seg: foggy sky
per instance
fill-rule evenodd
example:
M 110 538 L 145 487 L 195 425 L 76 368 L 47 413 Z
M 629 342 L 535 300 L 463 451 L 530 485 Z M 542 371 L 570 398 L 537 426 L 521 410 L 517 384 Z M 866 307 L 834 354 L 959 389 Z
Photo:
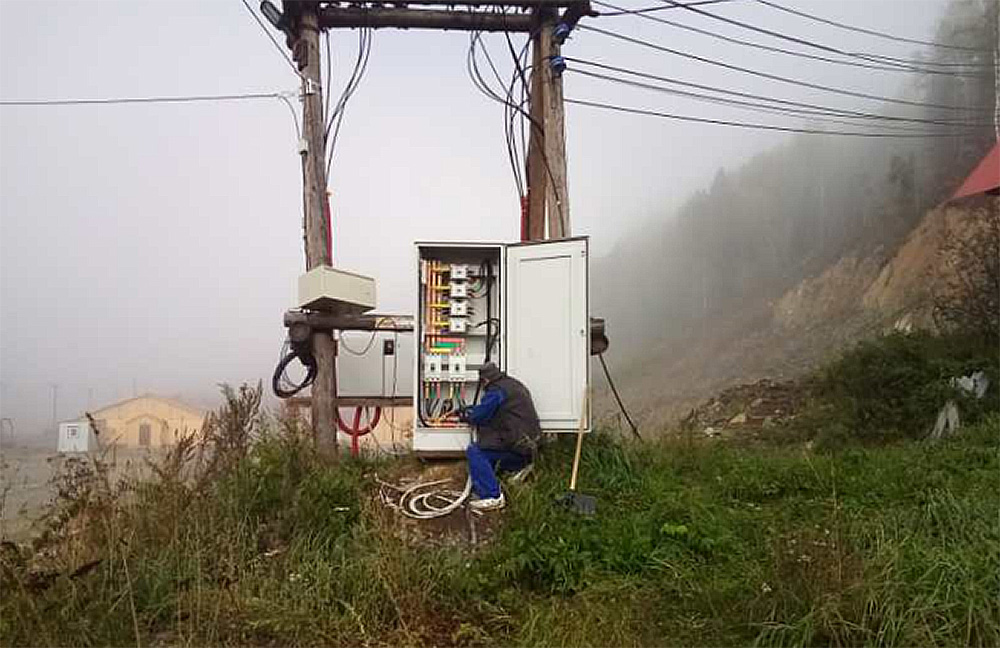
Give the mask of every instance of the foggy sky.
M 282 311 L 294 305 L 295 278 L 303 271 L 301 172 L 291 114 L 277 99 L 243 103 L 0 108 L 0 415 L 14 418 L 21 434 L 44 428 L 51 419 L 51 384 L 58 384 L 61 420 L 142 391 L 181 396 L 199 405 L 212 405 L 218 382 L 255 381 L 270 376 L 283 338 Z M 336 266 L 377 277 L 380 312 L 411 312 L 413 296 L 412 241 L 429 239 L 514 241 L 519 231 L 519 209 L 503 142 L 502 107 L 480 95 L 466 75 L 467 33 L 377 31 L 367 76 L 348 107 L 331 178 Z M 149 2 L 37 2 L 2 0 L 0 4 L 0 98 L 51 99 L 295 91 L 297 78 L 238 0 Z M 732 167 L 788 136 L 614 114 L 569 104 L 566 122 L 572 233 L 590 235 L 596 254 L 607 254 L 621 235 L 651 219 L 663 219 L 694 190 L 709 184 L 718 166 Z M 866 71 L 751 50 L 630 16 L 585 20 L 590 24 L 698 54 L 817 82 L 891 96 L 906 86 L 907 75 Z M 839 107 L 879 110 L 875 103 L 767 82 L 580 31 L 563 48 L 562 54 L 728 88 Z M 788 4 L 840 21 L 917 38 L 931 38 L 943 0 L 784 1 Z M 793 117 L 763 115 L 610 85 L 567 73 L 565 96 L 709 117 L 801 126 Z M 853 50 L 911 57 L 918 49 L 807 22 L 749 1 L 706 7 L 716 13 Z M 798 48 L 679 10 L 658 13 L 665 18 L 763 43 Z M 336 93 L 351 70 L 358 33 L 333 32 Z M 510 69 L 502 35 L 484 37 L 496 59 Z M 635 9 L 657 3 L 621 0 L 615 3 Z

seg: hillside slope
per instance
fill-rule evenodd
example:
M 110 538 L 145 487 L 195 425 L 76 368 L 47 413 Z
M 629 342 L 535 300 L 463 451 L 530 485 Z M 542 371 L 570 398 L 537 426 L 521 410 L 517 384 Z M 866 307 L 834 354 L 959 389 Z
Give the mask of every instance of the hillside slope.
M 781 379 L 797 377 L 856 341 L 892 330 L 933 329 L 933 294 L 951 276 L 950 266 L 942 261 L 947 241 L 969 231 L 969 223 L 988 214 L 997 219 L 1000 201 L 991 198 L 930 210 L 904 240 L 891 251 L 880 245 L 866 254 L 846 255 L 773 299 L 749 298 L 720 317 L 707 319 L 670 342 L 649 348 L 620 371 L 620 387 L 645 425 L 655 429 L 676 420 L 699 402 L 724 388 L 764 378 Z M 601 398 L 599 410 L 604 416 L 615 416 L 611 401 Z

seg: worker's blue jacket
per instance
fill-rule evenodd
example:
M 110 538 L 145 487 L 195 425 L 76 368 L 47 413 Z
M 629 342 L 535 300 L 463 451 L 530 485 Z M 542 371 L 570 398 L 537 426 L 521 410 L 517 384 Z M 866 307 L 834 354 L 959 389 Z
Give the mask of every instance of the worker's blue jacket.
M 529 391 L 521 382 L 508 376 L 504 375 L 488 385 L 479 404 L 467 411 L 466 416 L 469 422 L 478 428 L 478 444 L 485 449 L 513 451 L 525 455 L 530 455 L 536 447 L 541 434 L 540 423 Z

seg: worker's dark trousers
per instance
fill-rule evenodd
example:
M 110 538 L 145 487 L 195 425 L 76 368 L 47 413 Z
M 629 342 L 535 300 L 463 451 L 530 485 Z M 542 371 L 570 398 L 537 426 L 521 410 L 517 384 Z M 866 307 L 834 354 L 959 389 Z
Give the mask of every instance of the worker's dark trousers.
M 510 451 L 482 449 L 475 442 L 468 446 L 466 453 L 471 480 L 474 493 L 481 498 L 495 498 L 500 496 L 501 489 L 494 470 L 514 472 L 522 469 L 530 462 L 530 458 L 518 453 Z

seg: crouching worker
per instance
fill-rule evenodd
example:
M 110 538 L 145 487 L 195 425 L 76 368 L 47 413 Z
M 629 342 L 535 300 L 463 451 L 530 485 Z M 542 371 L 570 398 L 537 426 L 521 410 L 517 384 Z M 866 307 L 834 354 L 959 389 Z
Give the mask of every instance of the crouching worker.
M 540 423 L 529 390 L 519 381 L 500 372 L 494 363 L 487 363 L 478 372 L 485 391 L 478 405 L 461 410 L 460 419 L 477 427 L 477 441 L 470 444 L 466 451 L 473 492 L 479 498 L 469 503 L 474 509 L 489 510 L 502 508 L 506 502 L 495 471 L 515 472 L 524 470 L 532 461 L 541 433 Z

